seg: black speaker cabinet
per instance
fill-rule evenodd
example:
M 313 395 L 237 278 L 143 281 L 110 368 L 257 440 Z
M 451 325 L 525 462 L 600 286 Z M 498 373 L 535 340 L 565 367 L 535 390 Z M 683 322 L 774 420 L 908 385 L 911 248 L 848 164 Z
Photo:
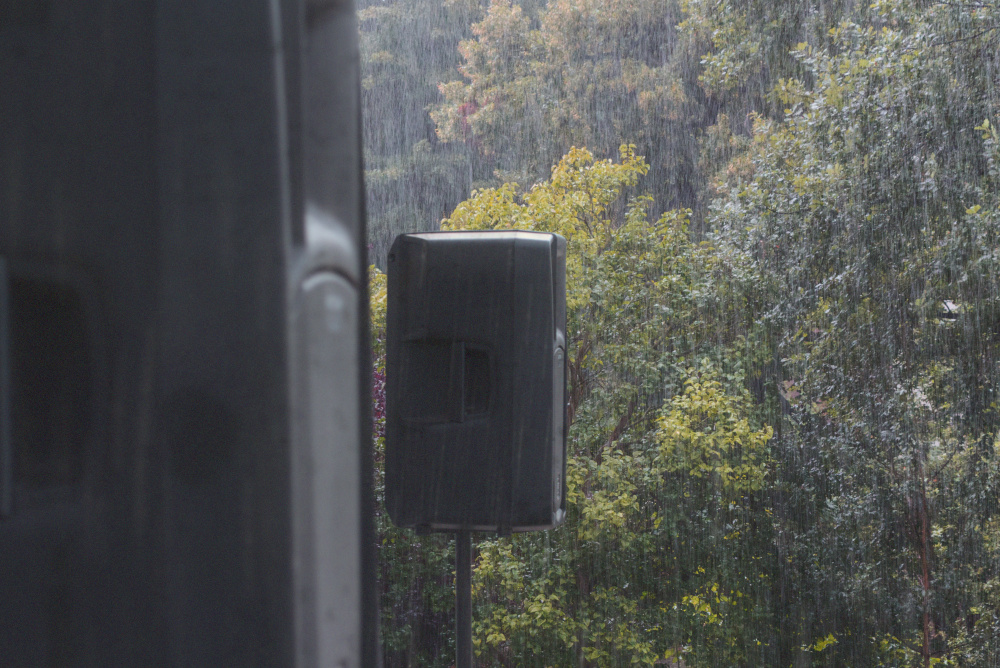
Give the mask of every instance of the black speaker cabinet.
M 553 528 L 565 515 L 565 239 L 554 234 L 513 231 L 413 233 L 397 237 L 388 256 L 386 482 L 387 510 L 396 525 L 431 530 L 523 531 Z
M 156 0 L 3 0 L 0 4 L 0 666 L 347 666 L 376 666 L 377 613 L 370 461 L 370 362 L 368 358 L 356 12 L 351 0 Z

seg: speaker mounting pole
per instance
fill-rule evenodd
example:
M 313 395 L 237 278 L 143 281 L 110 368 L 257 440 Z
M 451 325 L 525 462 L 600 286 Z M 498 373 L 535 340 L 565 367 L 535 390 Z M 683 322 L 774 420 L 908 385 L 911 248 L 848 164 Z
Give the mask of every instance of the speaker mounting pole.
M 456 594 L 456 668 L 472 668 L 472 658 L 473 654 L 472 639 L 471 562 L 471 532 L 467 530 L 459 530 L 456 534 L 456 578 L 455 582 Z

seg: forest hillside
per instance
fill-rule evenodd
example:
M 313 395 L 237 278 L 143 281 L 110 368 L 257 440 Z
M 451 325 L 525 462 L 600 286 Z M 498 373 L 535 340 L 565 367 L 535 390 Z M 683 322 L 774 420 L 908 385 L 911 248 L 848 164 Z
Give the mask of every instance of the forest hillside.
M 569 438 L 567 521 L 556 530 L 503 537 L 479 536 L 474 546 L 474 635 L 479 666 L 1000 666 L 1000 4 L 974 1 L 730 0 L 363 0 L 360 4 L 370 245 L 379 266 L 395 233 L 418 230 L 511 228 L 557 232 L 568 240 Z M 378 509 L 383 651 L 385 666 L 450 666 L 453 659 L 453 555 L 449 537 L 396 529 Z M 382 454 L 385 277 L 371 267 L 376 387 L 376 463 Z

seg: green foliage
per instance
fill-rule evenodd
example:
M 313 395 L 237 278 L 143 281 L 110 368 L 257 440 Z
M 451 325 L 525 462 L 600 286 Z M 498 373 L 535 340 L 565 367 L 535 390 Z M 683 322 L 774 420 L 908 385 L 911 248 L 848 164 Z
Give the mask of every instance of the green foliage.
M 782 362 L 777 379 L 787 415 L 781 426 L 776 510 L 783 518 L 777 530 L 790 566 L 781 576 L 814 596 L 781 603 L 785 616 L 797 619 L 804 645 L 831 631 L 841 640 L 826 649 L 831 661 L 854 665 L 926 665 L 945 660 L 965 661 L 948 639 L 959 631 L 953 620 L 977 600 L 979 584 L 996 577 L 998 555 L 973 527 L 990 522 L 996 510 L 995 445 L 997 433 L 998 332 L 996 242 L 997 176 L 990 162 L 992 127 L 981 120 L 995 115 L 995 88 L 978 63 L 983 33 L 954 38 L 968 16 L 992 10 L 976 7 L 916 11 L 881 2 L 873 26 L 845 21 L 829 31 L 828 48 L 801 45 L 791 52 L 809 76 L 779 81 L 778 96 L 788 105 L 780 121 L 757 116 L 742 177 L 724 184 L 712 215 L 716 242 L 752 265 L 764 297 L 758 313 L 771 330 Z
M 372 349 L 373 357 L 380 363 L 384 360 L 385 352 L 385 335 L 387 300 L 387 277 L 373 265 L 369 269 L 368 281 L 369 291 L 369 309 L 371 322 L 372 338 Z
M 568 241 L 568 323 L 570 382 L 570 456 L 567 466 L 568 518 L 564 526 L 546 535 L 525 535 L 481 542 L 475 575 L 477 608 L 476 631 L 480 661 L 487 665 L 647 665 L 661 658 L 682 656 L 692 665 L 722 657 L 736 661 L 747 656 L 748 641 L 738 623 L 753 615 L 757 583 L 732 580 L 730 566 L 736 561 L 756 573 L 762 571 L 741 542 L 767 528 L 745 524 L 746 513 L 765 480 L 771 429 L 750 426 L 748 397 L 737 375 L 726 376 L 707 359 L 697 368 L 684 363 L 704 348 L 696 327 L 699 289 L 710 251 L 689 241 L 686 211 L 671 211 L 654 222 L 648 221 L 649 197 L 626 195 L 648 168 L 631 146 L 621 146 L 619 162 L 595 160 L 585 149 L 571 149 L 552 170 L 552 177 L 519 196 L 514 183 L 476 192 L 442 224 L 445 229 L 517 228 L 561 233 Z M 713 612 L 706 618 L 702 598 L 713 601 Z
M 534 12 L 506 0 L 493 0 L 484 19 L 473 26 L 473 38 L 460 43 L 462 79 L 440 85 L 443 100 L 431 113 L 442 141 L 467 143 L 508 180 L 531 181 L 545 179 L 548 167 L 573 146 L 587 145 L 601 155 L 612 155 L 623 137 L 646 153 L 671 158 L 654 162 L 652 183 L 657 200 L 672 206 L 691 203 L 690 178 L 697 148 L 692 130 L 703 114 L 685 76 L 691 54 L 680 47 L 675 30 L 679 11 L 676 0 L 553 0 Z
M 1000 11 L 991 3 L 818 2 L 553 0 L 522 5 L 495 0 L 462 37 L 460 74 L 446 76 L 432 113 L 440 138 L 468 162 L 479 187 L 441 223 L 447 229 L 509 228 L 558 232 L 568 239 L 570 438 L 568 521 L 556 531 L 479 541 L 475 577 L 477 654 L 483 666 L 620 666 L 672 661 L 689 666 L 990 666 L 1000 658 L 1000 166 L 1000 89 L 996 86 Z M 386 646 L 415 665 L 445 665 L 447 654 L 414 620 L 448 618 L 448 545 L 410 540 L 383 523 L 384 579 Z M 434 179 L 436 161 L 412 169 Z M 637 194 L 638 184 L 651 184 L 655 198 Z M 507 182 L 486 184 L 493 170 Z
M 684 473 L 693 478 L 711 478 L 714 484 L 735 498 L 742 494 L 760 491 L 765 483 L 767 454 L 766 445 L 773 435 L 772 427 L 755 430 L 749 425 L 747 402 L 727 395 L 720 382 L 712 379 L 703 380 L 692 375 L 685 382 L 684 393 L 671 400 L 659 419 L 659 429 L 657 436 L 660 446 L 656 462 L 665 472 Z
M 468 152 L 458 145 L 439 145 L 426 109 L 437 100 L 437 83 L 455 76 L 458 63 L 457 43 L 469 35 L 470 23 L 482 12 L 477 0 L 411 0 L 391 2 L 372 2 L 362 0 L 358 14 L 360 32 L 362 96 L 368 220 L 371 255 L 381 265 L 393 237 L 400 232 L 434 229 L 442 216 L 467 194 L 472 182 Z

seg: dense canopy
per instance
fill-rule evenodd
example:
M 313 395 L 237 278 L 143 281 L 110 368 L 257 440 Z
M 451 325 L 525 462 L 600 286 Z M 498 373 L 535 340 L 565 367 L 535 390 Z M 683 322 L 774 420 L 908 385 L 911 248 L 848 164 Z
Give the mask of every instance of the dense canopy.
M 570 404 L 568 521 L 553 531 L 507 537 L 479 536 L 474 547 L 476 659 L 484 666 L 1000 666 L 1000 97 L 1000 6 L 989 2 L 681 0 L 400 0 L 361 8 L 371 241 L 378 263 L 394 233 L 424 229 L 516 228 L 557 232 L 568 238 Z M 413 536 L 379 515 L 383 641 L 386 666 L 449 666 L 453 656 L 452 556 L 447 535 Z M 372 267 L 372 311 L 376 354 L 384 333 L 384 277 Z

